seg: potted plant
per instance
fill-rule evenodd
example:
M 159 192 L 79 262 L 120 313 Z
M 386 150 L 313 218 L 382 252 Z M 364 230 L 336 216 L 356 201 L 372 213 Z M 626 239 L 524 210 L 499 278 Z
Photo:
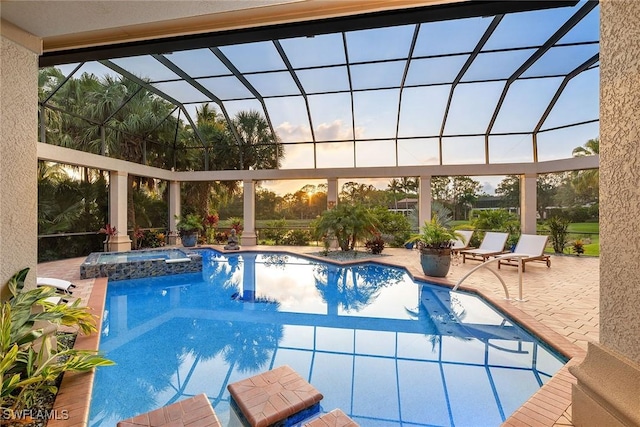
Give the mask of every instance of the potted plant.
M 195 214 L 189 214 L 184 217 L 178 219 L 177 228 L 182 241 L 183 247 L 192 247 L 196 245 L 199 236 L 199 232 L 203 230 L 203 220 L 199 215 Z
M 430 222 L 426 221 L 420 234 L 416 234 L 411 237 L 408 242 L 415 242 L 420 252 L 420 259 L 422 268 L 425 275 L 435 277 L 445 277 L 448 273 L 451 261 L 451 248 L 454 240 L 460 237 L 457 232 L 448 228 L 441 223 L 436 216 Z

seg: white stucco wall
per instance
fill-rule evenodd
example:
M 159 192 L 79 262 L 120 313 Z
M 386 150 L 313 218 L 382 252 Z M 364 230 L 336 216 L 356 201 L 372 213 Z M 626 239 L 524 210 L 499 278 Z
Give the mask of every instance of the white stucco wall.
M 600 2 L 601 12 L 601 34 L 600 57 L 601 67 L 600 138 L 600 247 L 600 343 L 619 353 L 640 364 L 640 238 L 640 158 L 640 1 L 605 0 Z
M 0 149 L 0 285 L 4 287 L 7 280 L 16 272 L 25 267 L 30 267 L 32 271 L 28 277 L 27 286 L 35 286 L 35 269 L 37 261 L 37 161 L 37 87 L 38 65 L 36 53 L 3 36 L 1 38 L 0 63 Z

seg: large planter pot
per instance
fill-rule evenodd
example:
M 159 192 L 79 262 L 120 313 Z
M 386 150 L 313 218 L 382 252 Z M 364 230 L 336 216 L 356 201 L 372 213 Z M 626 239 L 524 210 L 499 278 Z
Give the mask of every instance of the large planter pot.
M 199 234 L 197 233 L 190 233 L 188 234 L 183 234 L 181 238 L 182 244 L 185 247 L 192 247 L 196 246 Z
M 436 249 L 422 248 L 420 251 L 420 260 L 423 271 L 426 276 L 437 277 L 445 277 L 448 273 L 451 262 L 451 249 Z

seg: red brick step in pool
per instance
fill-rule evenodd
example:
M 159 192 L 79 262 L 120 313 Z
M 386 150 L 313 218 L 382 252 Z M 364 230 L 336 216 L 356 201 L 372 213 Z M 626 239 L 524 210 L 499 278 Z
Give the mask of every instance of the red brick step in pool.
M 291 368 L 285 365 L 229 385 L 227 387 L 231 396 L 231 405 L 241 419 L 253 427 L 266 427 L 277 423 L 284 426 L 295 424 L 314 414 L 319 412 L 319 403 L 324 396 Z

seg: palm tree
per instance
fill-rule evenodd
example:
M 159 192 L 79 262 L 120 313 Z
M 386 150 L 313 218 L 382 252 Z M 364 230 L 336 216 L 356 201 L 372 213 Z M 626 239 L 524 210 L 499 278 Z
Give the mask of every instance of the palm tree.
M 577 198 L 583 202 L 598 202 L 599 186 L 599 169 L 592 169 L 575 172 L 572 181 L 572 185 L 576 194 Z M 587 141 L 583 146 L 577 147 L 572 152 L 574 157 L 581 157 L 586 156 L 599 155 L 599 138 L 595 138 Z
M 239 138 L 239 169 L 247 169 L 279 168 L 284 154 L 281 145 L 279 137 L 272 133 L 267 121 L 257 110 L 240 111 L 232 121 L 231 126 L 234 126 Z
M 335 208 L 324 212 L 318 220 L 313 225 L 316 236 L 321 237 L 335 237 L 342 251 L 346 251 L 353 250 L 357 241 L 362 238 L 374 235 L 377 231 L 378 223 L 377 217 L 368 209 L 361 205 L 340 204 Z
M 397 199 L 396 195 L 402 188 L 401 189 L 401 184 L 399 180 L 394 178 L 389 183 L 387 188 L 391 191 L 393 196 L 395 209 L 397 212 L 398 208 Z

